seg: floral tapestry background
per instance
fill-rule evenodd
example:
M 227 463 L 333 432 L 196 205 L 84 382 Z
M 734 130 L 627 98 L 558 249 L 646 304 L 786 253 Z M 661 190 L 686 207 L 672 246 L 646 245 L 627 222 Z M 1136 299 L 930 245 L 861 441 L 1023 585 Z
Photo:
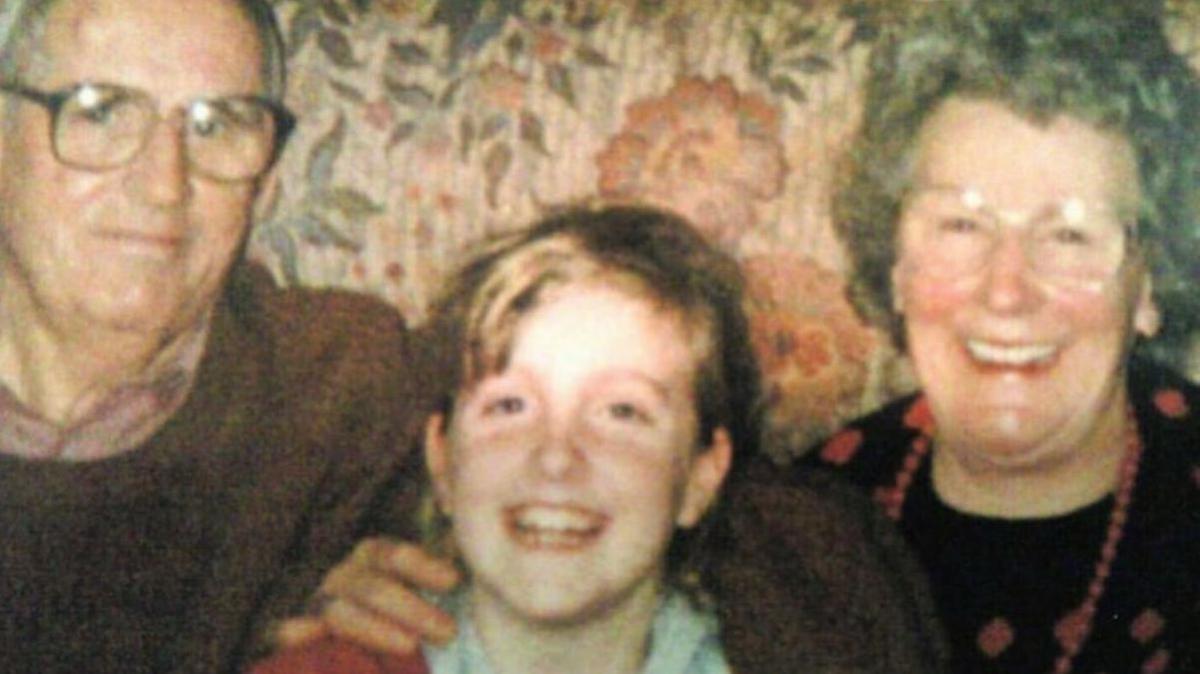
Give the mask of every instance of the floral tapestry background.
M 835 162 L 858 117 L 857 87 L 873 31 L 871 0 L 276 0 L 291 52 L 289 104 L 301 121 L 281 160 L 280 182 L 266 198 L 250 251 L 286 282 L 357 289 L 381 296 L 418 324 L 443 275 L 483 236 L 529 222 L 549 207 L 598 198 L 654 203 L 682 213 L 744 264 L 750 284 L 754 339 L 767 376 L 771 428 L 779 451 L 801 451 L 848 419 L 910 388 L 908 370 L 883 336 L 863 325 L 844 297 L 844 257 L 832 233 L 828 203 Z M 1194 52 L 1194 16 L 1181 15 L 1173 23 L 1180 47 Z

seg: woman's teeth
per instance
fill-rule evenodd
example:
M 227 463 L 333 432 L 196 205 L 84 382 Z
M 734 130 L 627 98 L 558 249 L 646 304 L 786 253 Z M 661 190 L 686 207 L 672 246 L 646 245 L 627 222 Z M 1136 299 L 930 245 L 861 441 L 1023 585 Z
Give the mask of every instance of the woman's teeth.
M 1022 366 L 1041 363 L 1050 359 L 1056 351 L 1056 347 L 1052 345 L 1039 344 L 1027 345 L 1001 345 L 975 340 L 968 340 L 966 344 L 968 351 L 974 359 L 991 364 Z

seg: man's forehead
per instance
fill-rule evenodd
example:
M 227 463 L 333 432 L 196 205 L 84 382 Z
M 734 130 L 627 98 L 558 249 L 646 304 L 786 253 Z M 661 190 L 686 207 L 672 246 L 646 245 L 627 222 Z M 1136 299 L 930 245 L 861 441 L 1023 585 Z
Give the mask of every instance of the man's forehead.
M 38 56 L 45 85 L 52 88 L 85 80 L 111 82 L 154 90 L 157 83 L 180 91 L 180 95 L 210 93 L 252 93 L 262 90 L 262 52 L 257 33 L 247 14 L 232 0 L 59 0 L 50 10 Z

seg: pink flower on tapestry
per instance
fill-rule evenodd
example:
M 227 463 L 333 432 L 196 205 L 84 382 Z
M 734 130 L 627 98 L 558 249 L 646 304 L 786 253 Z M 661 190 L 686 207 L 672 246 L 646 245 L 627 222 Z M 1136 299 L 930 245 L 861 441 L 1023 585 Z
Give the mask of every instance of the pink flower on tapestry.
M 779 196 L 787 171 L 780 140 L 779 110 L 760 95 L 739 92 L 727 76 L 712 80 L 693 77 L 681 78 L 663 96 L 636 101 L 627 108 L 625 126 L 596 157 L 599 170 L 599 191 L 604 197 L 642 201 L 672 209 L 687 217 L 715 241 L 728 244 L 735 241 L 757 221 L 756 204 Z
M 764 373 L 768 423 L 773 442 L 783 444 L 772 449 L 794 454 L 827 435 L 856 410 L 865 384 L 870 356 L 877 345 L 876 335 L 860 322 L 844 295 L 843 276 L 797 254 L 753 256 L 743 261 L 751 300 L 750 316 L 752 336 Z
M 395 122 L 395 115 L 389 102 L 383 98 L 365 103 L 361 108 L 361 112 L 366 123 L 376 130 L 382 132 L 391 130 L 394 126 Z
M 537 60 L 544 64 L 555 64 L 560 62 L 565 54 L 569 45 L 562 35 L 552 30 L 545 28 L 537 28 L 532 31 L 532 53 Z
M 527 95 L 528 79 L 508 67 L 494 63 L 490 63 L 479 72 L 477 82 L 479 100 L 486 105 L 494 109 L 512 112 L 518 112 L 524 109 L 527 104 Z

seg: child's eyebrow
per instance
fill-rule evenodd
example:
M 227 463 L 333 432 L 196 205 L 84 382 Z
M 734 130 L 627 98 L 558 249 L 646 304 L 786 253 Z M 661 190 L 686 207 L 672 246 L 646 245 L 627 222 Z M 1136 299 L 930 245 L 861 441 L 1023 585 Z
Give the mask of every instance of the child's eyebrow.
M 664 401 L 669 400 L 672 396 L 671 388 L 668 383 L 658 378 L 647 375 L 639 371 L 630 369 L 615 369 L 602 372 L 592 380 L 588 388 L 616 384 L 623 384 L 632 382 L 645 387 L 652 391 L 656 396 Z

